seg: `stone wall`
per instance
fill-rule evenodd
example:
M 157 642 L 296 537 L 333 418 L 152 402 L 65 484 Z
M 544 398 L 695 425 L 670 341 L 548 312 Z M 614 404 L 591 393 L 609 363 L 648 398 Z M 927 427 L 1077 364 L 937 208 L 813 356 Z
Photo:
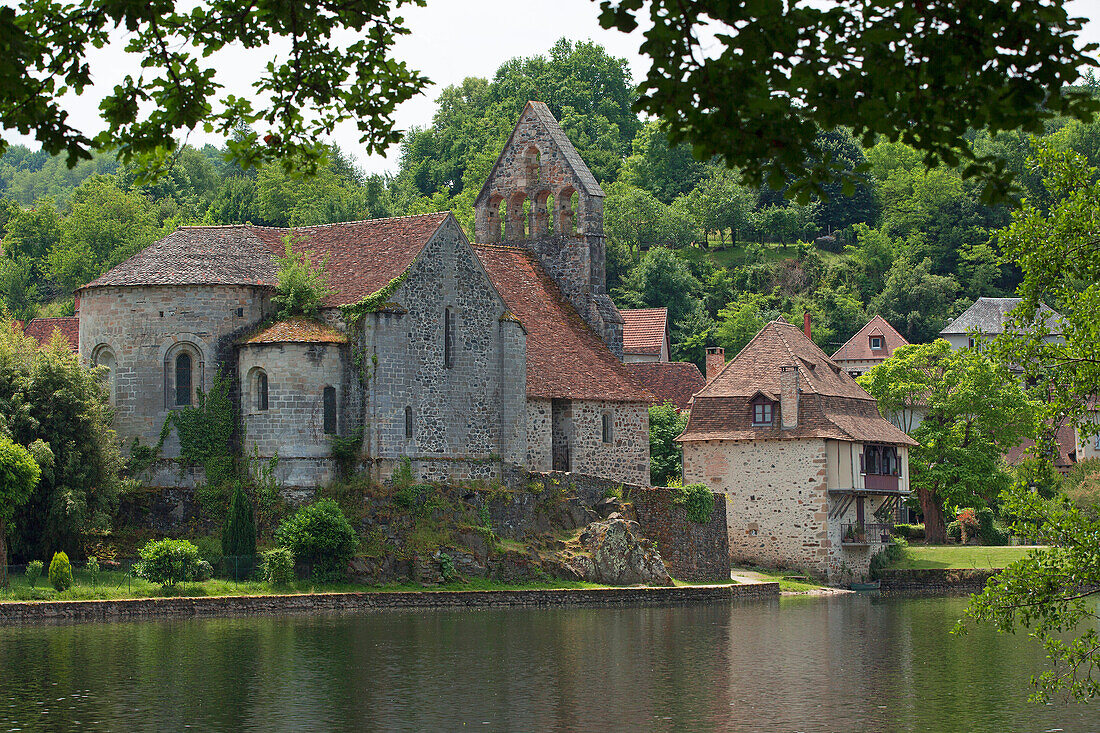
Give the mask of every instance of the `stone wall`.
M 889 569 L 881 571 L 881 589 L 885 591 L 914 592 L 923 592 L 940 594 L 953 593 L 975 593 L 983 590 L 988 580 L 1000 571 L 993 569 Z
M 266 289 L 247 286 L 195 285 L 177 286 L 105 287 L 88 289 L 80 295 L 79 342 L 82 359 L 95 363 L 111 352 L 115 369 L 110 378 L 116 412 L 113 425 L 125 445 L 138 436 L 146 445 L 155 444 L 170 409 L 176 409 L 174 358 L 183 350 L 192 355 L 192 391 L 209 390 L 220 368 L 229 375 L 234 386 L 236 365 L 234 346 L 236 339 L 260 322 L 266 315 L 270 293 Z M 165 444 L 162 456 L 174 458 L 179 456 L 178 440 L 173 432 Z
M 347 398 L 343 375 L 349 369 L 347 345 L 327 343 L 264 343 L 241 345 L 239 353 L 240 392 L 245 454 L 250 456 L 255 449 L 261 459 L 279 456 L 277 479 L 289 487 L 311 487 L 331 481 L 334 477 L 331 437 L 324 432 L 323 392 L 329 385 L 336 390 L 337 434 L 348 434 Z M 268 381 L 268 410 L 261 410 L 256 394 L 256 380 L 259 372 L 266 373 Z
M 379 592 L 143 599 L 100 601 L 0 602 L 0 625 L 218 617 L 322 613 L 393 609 L 474 609 L 520 607 L 617 607 L 689 605 L 775 598 L 779 595 L 778 582 L 752 585 L 545 590 Z
M 456 465 L 467 461 L 479 466 L 458 470 L 453 476 L 480 476 L 487 461 L 522 463 L 526 456 L 526 343 L 521 324 L 507 317 L 505 306 L 453 220 L 434 235 L 409 269 L 406 279 L 391 296 L 393 306 L 366 316 L 362 325 L 363 364 L 369 375 L 366 382 L 364 453 L 379 464 L 381 474 L 401 458 L 411 459 L 422 477 L 441 478 L 442 458 Z M 451 364 L 446 364 L 445 325 L 449 310 L 452 327 Z
M 573 473 L 607 477 L 615 481 L 643 485 L 649 482 L 649 441 L 648 406 L 640 403 L 570 400 L 532 400 L 527 403 L 527 465 L 532 471 L 567 470 Z M 606 413 L 611 418 L 612 442 L 603 442 L 603 417 Z
M 729 546 L 727 533 L 725 495 L 715 491 L 715 505 L 710 519 L 705 525 L 689 521 L 683 507 L 674 503 L 674 490 L 665 488 L 631 490 L 629 497 L 644 535 L 655 542 L 670 575 L 679 580 L 696 581 L 728 580 L 730 576 Z

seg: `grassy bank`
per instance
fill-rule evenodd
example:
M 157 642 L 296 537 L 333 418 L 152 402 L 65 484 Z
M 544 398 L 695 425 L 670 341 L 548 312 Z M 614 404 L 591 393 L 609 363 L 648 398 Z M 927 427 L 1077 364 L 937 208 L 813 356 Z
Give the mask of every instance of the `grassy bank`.
M 903 559 L 891 565 L 892 569 L 999 569 L 1024 556 L 1033 548 L 1026 547 L 950 545 L 910 545 Z

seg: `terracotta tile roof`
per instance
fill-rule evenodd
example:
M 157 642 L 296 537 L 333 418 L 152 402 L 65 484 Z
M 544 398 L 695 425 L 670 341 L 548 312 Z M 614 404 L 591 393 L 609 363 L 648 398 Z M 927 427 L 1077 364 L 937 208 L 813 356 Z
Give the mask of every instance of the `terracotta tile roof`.
M 884 360 L 892 356 L 896 349 L 910 343 L 884 319 L 877 314 L 861 329 L 833 354 L 831 358 L 835 361 L 851 361 Z M 872 350 L 870 344 L 870 336 L 882 336 L 884 348 Z
M 40 346 L 46 345 L 52 337 L 55 331 L 60 331 L 74 353 L 78 350 L 79 321 L 77 317 L 45 318 L 36 318 L 21 324 L 23 333 L 27 336 L 34 338 Z
M 678 441 L 818 438 L 916 445 L 915 441 L 879 414 L 875 400 L 795 326 L 782 321 L 773 321 L 765 326 L 693 399 L 688 425 Z M 779 375 L 781 366 L 797 366 L 799 380 L 799 404 L 798 427 L 782 431 L 780 409 L 777 403 L 772 426 L 754 427 L 752 421 L 752 399 L 760 393 L 777 398 L 781 393 Z
M 492 245 L 474 245 L 474 249 L 510 312 L 518 318 L 527 332 L 527 396 L 533 398 L 561 398 L 651 403 L 655 397 L 632 376 L 565 298 L 531 253 L 521 248 Z
M 297 317 L 278 322 L 263 328 L 240 343 L 250 344 L 279 343 L 347 343 L 348 339 L 345 334 L 329 325 L 319 321 L 302 317 Z
M 623 320 L 623 347 L 624 353 L 657 355 L 661 354 L 667 339 L 667 308 L 653 308 L 649 309 L 631 309 L 619 311 Z
M 1064 474 L 1077 463 L 1077 435 L 1073 426 L 1063 425 L 1055 433 L 1055 438 L 1058 448 L 1058 454 L 1054 461 L 1055 469 Z M 1014 466 L 1019 465 L 1024 458 L 1027 450 L 1034 445 L 1034 441 L 1030 439 L 1024 439 L 1019 445 L 1012 448 L 1005 455 L 1005 459 L 1008 464 Z
M 687 410 L 693 395 L 706 384 L 705 379 L 697 366 L 690 362 L 643 362 L 626 364 L 627 369 L 655 396 L 655 404 L 662 404 L 668 400 L 681 410 Z
M 177 284 L 219 284 L 275 286 L 277 269 L 274 257 L 284 254 L 284 237 L 293 233 L 295 250 L 310 252 L 314 264 L 327 257 L 328 284 L 336 293 L 325 299 L 324 306 L 334 306 L 356 302 L 380 289 L 405 271 L 430 238 L 451 215 L 448 211 L 425 215 L 303 227 L 291 229 L 247 225 L 182 227 L 83 287 Z

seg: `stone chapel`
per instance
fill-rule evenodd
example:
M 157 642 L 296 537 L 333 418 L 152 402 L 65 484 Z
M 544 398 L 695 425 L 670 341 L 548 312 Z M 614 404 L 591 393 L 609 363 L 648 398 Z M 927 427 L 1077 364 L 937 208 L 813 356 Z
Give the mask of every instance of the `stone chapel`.
M 278 456 L 278 478 L 291 488 L 319 486 L 335 477 L 334 436 L 360 438 L 361 468 L 382 479 L 406 458 L 419 478 L 502 478 L 510 468 L 569 471 L 639 484 L 649 483 L 648 409 L 652 396 L 623 365 L 622 318 L 606 292 L 602 190 L 544 103 L 529 101 L 475 203 L 477 244 L 471 244 L 450 212 L 285 229 L 244 225 L 183 227 L 76 291 L 79 352 L 89 362 L 106 367 L 115 428 L 125 443 L 155 444 L 170 411 L 195 405 L 200 390 L 210 390 L 218 373 L 229 379 L 240 413 L 242 450 L 263 460 Z M 272 303 L 279 257 L 289 237 L 293 247 L 327 263 L 328 284 L 335 292 L 323 301 L 322 319 L 274 320 Z M 149 483 L 167 487 L 202 479 L 167 460 Z M 165 459 L 179 458 L 179 443 L 173 433 L 162 446 Z

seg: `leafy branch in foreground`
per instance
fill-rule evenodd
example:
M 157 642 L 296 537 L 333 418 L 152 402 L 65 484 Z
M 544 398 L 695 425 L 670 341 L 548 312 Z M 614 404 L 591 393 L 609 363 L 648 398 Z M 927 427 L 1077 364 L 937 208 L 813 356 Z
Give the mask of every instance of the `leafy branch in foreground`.
M 775 190 L 791 179 L 790 196 L 805 200 L 838 172 L 838 161 L 817 143 L 818 131 L 849 127 L 867 147 L 880 135 L 907 143 L 923 153 L 925 164 L 965 162 L 964 176 L 983 179 L 987 201 L 1004 196 L 1012 189 L 1012 175 L 997 158 L 974 153 L 967 142 L 969 130 L 1042 132 L 1043 121 L 1059 114 L 1089 120 L 1099 104 L 1085 92 L 1069 89 L 1095 61 L 1090 56 L 1097 44 L 1076 45 L 1085 19 L 1068 17 L 1064 0 L 978 0 L 919 3 L 896 0 L 840 0 L 831 3 L 704 0 L 600 0 L 600 25 L 628 32 L 649 21 L 641 51 L 653 59 L 635 109 L 662 119 L 668 126 L 671 143 L 691 142 L 699 159 L 721 154 L 756 186 L 765 181 Z M 845 175 L 849 195 L 864 170 Z
M 1058 693 L 1082 701 L 1096 697 L 1100 692 L 1100 639 L 1096 628 L 1100 590 L 1100 520 L 1070 505 L 1044 500 L 1027 486 L 1018 484 L 1006 496 L 1006 510 L 1016 517 L 1012 531 L 1042 546 L 1011 564 L 988 582 L 983 592 L 973 597 L 966 611 L 968 618 L 991 623 L 1001 632 L 1014 633 L 1021 628 L 1043 643 L 1052 667 L 1031 679 L 1036 690 L 1031 697 L 1034 702 L 1046 702 Z M 955 630 L 966 631 L 964 621 Z

